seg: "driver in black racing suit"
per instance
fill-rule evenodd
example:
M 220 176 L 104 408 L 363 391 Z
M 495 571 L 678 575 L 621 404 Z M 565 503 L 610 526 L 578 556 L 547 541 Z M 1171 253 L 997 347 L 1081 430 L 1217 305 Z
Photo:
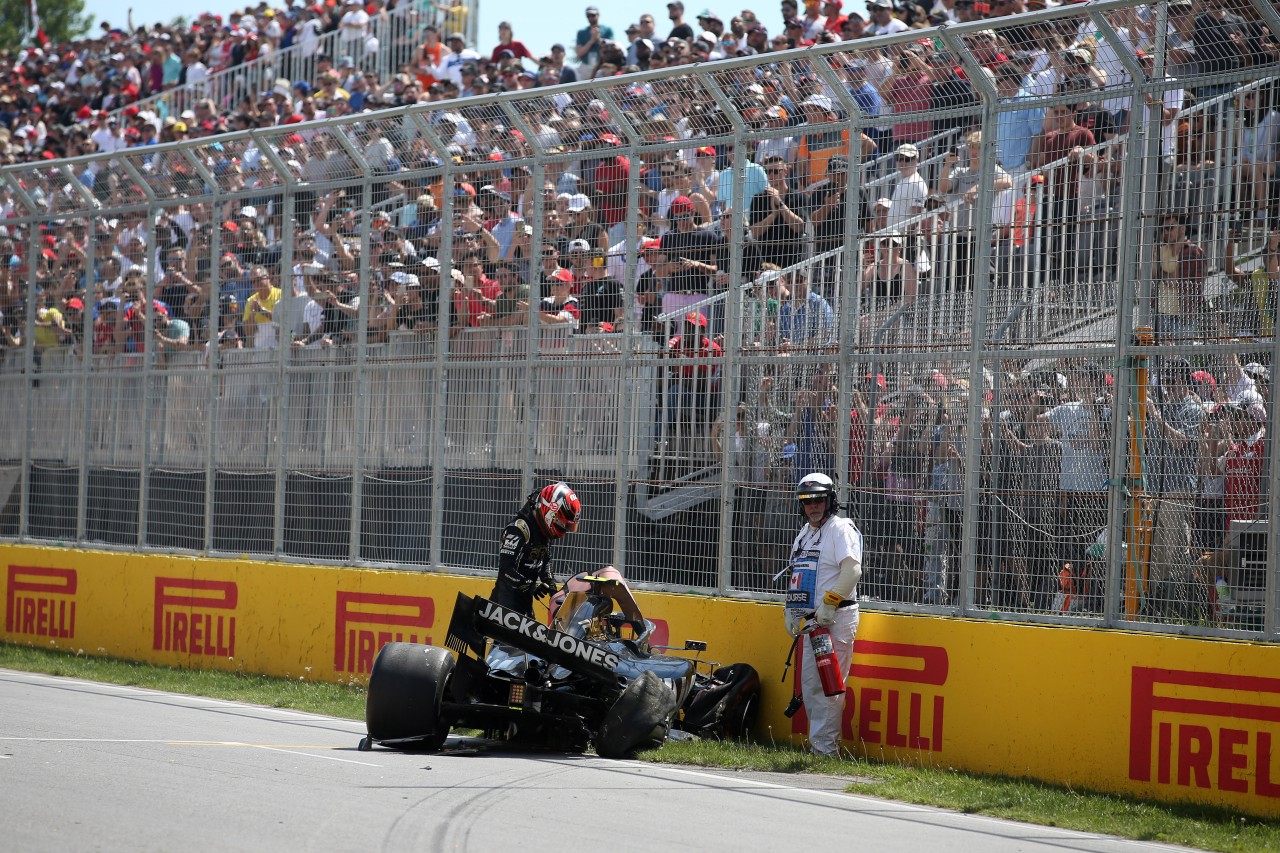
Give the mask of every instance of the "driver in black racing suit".
M 581 504 L 574 491 L 562 481 L 545 486 L 540 491 L 531 494 L 522 507 L 504 529 L 499 554 L 498 577 L 490 597 L 495 603 L 533 617 L 533 599 L 556 592 L 556 583 L 551 569 L 550 542 L 576 530 L 581 512 Z

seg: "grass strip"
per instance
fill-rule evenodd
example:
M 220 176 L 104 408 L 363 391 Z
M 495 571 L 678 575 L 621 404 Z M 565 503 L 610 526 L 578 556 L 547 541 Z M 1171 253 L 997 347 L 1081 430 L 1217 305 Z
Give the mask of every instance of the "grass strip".
M 709 741 L 668 742 L 663 748 L 645 753 L 640 758 L 661 763 L 781 773 L 814 773 L 856 778 L 846 787 L 847 792 L 1068 829 L 1236 853 L 1280 853 L 1280 821 L 1263 821 L 1214 807 L 1160 803 L 1054 785 L 1034 780 L 975 775 L 950 768 L 877 763 L 854 758 L 836 759 L 807 754 L 787 744 L 747 745 Z
M 4 643 L 0 643 L 0 667 L 198 696 L 232 700 L 278 708 L 284 708 L 350 719 L 364 719 L 366 691 L 361 686 L 309 680 L 304 676 L 292 679 L 237 672 L 172 668 L 116 659 Z
M 942 767 L 921 767 L 812 756 L 786 744 L 748 745 L 704 740 L 676 742 L 638 756 L 641 760 L 670 764 L 781 773 L 816 773 L 856 779 L 847 787 L 848 792 L 1069 829 L 1175 844 L 1228 853 L 1280 853 L 1280 822 L 1255 820 L 1212 807 L 1157 803 L 1051 785 L 1033 780 L 980 776 Z M 0 667 L 290 709 L 349 719 L 363 719 L 366 691 L 359 685 L 275 677 L 236 672 L 181 669 L 0 642 Z

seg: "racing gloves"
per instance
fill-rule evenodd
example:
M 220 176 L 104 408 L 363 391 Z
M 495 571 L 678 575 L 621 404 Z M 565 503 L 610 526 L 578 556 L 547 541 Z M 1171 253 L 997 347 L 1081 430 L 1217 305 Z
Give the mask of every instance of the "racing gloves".
M 545 568 L 533 587 L 532 593 L 535 598 L 542 598 L 552 595 L 557 591 L 558 585 L 554 576 L 551 572 L 549 568 Z

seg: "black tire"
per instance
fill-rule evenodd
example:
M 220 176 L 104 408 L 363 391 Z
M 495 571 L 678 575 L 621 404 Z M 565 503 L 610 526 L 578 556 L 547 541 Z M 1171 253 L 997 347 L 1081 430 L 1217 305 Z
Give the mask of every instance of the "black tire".
M 725 722 L 725 732 L 729 738 L 740 741 L 750 741 L 759 712 L 758 693 L 753 693 L 746 698 L 730 716 Z
M 370 675 L 366 707 L 366 725 L 370 739 L 401 749 L 436 751 L 442 747 L 449 733 L 450 723 L 441 717 L 441 705 L 456 663 L 451 654 L 442 648 L 420 644 L 392 642 L 384 646 L 376 658 Z
M 665 739 L 671 718 L 676 708 L 675 693 L 651 672 L 646 672 L 631 683 L 606 714 L 596 738 L 596 751 L 603 758 L 623 758 L 639 748 L 649 745 L 658 745 Z
M 736 740 L 749 740 L 759 713 L 760 679 L 756 670 L 748 664 L 740 663 L 717 669 L 713 675 L 714 679 L 725 682 L 730 685 L 730 690 L 722 701 L 724 709 L 723 724 L 724 736 Z

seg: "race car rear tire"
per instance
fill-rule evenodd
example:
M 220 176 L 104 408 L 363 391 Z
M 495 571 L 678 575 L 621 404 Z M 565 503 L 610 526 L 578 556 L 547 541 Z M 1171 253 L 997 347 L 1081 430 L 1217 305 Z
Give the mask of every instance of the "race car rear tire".
M 675 693 L 651 672 L 645 672 L 631 683 L 606 714 L 596 738 L 596 751 L 603 758 L 622 758 L 642 747 L 660 745 L 666 736 L 670 720 L 676 708 Z
M 376 658 L 370 675 L 366 705 L 366 723 L 368 734 L 374 740 L 400 749 L 434 751 L 442 747 L 449 733 L 450 725 L 441 715 L 441 708 L 455 664 L 453 656 L 445 649 L 421 644 L 392 642 L 384 646 Z

